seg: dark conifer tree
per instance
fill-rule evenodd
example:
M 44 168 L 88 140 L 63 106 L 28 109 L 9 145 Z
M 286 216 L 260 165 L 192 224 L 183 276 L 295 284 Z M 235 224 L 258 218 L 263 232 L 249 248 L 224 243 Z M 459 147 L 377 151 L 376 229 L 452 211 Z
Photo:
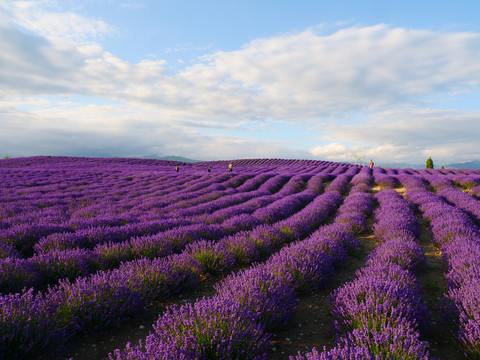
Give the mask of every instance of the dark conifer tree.
M 433 161 L 431 157 L 429 157 L 426 162 L 426 168 L 429 169 L 434 169 L 434 166 Z

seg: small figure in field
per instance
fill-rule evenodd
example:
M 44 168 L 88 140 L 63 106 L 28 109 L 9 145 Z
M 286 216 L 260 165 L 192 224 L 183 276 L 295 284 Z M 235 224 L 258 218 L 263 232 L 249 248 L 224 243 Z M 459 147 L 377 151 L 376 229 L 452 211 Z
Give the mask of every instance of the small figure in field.
M 233 163 L 230 163 L 228 166 L 228 171 L 231 172 L 232 172 L 233 167 Z
M 374 164 L 372 160 L 371 159 L 369 165 L 370 169 L 373 169 Z
M 179 167 L 177 166 L 175 166 L 175 171 L 178 172 L 179 171 Z
M 315 160 L 313 165 L 316 166 L 317 164 L 317 162 Z
M 211 172 L 211 168 L 209 167 L 208 166 L 207 172 L 211 173 L 209 172 Z

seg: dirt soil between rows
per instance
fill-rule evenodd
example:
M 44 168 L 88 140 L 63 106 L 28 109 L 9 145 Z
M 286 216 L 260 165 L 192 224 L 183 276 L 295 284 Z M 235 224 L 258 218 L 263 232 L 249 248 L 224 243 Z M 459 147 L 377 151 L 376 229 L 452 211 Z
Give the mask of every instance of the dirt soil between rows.
M 188 302 L 194 302 L 196 299 L 213 296 L 215 292 L 213 286 L 219 281 L 216 277 L 204 280 L 197 287 L 187 289 L 166 301 L 154 303 L 147 310 L 138 317 L 129 320 L 123 323 L 121 327 L 110 329 L 105 334 L 85 335 L 76 339 L 76 341 L 70 343 L 69 350 L 64 357 L 65 359 L 82 360 L 101 360 L 108 359 L 108 354 L 111 353 L 116 349 L 124 349 L 128 341 L 133 345 L 138 344 L 139 340 L 144 340 L 153 329 L 152 325 L 156 322 L 160 314 L 164 312 L 166 308 L 174 304 L 179 305 Z M 45 360 L 50 359 L 46 356 Z
M 324 346 L 328 349 L 334 347 L 336 338 L 332 330 L 333 321 L 328 300 L 331 293 L 337 288 L 343 284 L 353 279 L 356 270 L 364 265 L 366 257 L 378 244 L 371 231 L 357 237 L 360 241 L 360 248 L 351 256 L 350 256 L 345 264 L 337 269 L 334 275 L 325 288 L 313 293 L 301 296 L 298 300 L 297 311 L 291 320 L 289 327 L 274 334 L 273 346 L 269 355 L 270 359 L 274 360 L 287 359 L 291 356 L 296 356 L 299 352 L 303 355 L 314 347 L 321 351 Z M 371 219 L 368 224 L 371 229 L 372 222 Z
M 356 270 L 364 266 L 366 257 L 379 243 L 372 231 L 373 219 L 369 218 L 367 223 L 370 230 L 358 236 L 360 247 L 336 272 L 325 288 L 315 292 L 299 296 L 297 310 L 287 327 L 274 333 L 269 359 L 282 360 L 311 351 L 315 347 L 320 351 L 334 347 L 336 338 L 332 330 L 333 321 L 328 300 L 331 293 L 341 285 L 353 279 Z M 123 349 L 128 342 L 135 344 L 144 339 L 153 330 L 152 325 L 166 308 L 173 304 L 180 304 L 215 294 L 213 286 L 219 279 L 213 278 L 203 281 L 197 288 L 187 290 L 165 302 L 155 304 L 139 317 L 126 322 L 119 328 L 111 329 L 105 334 L 82 336 L 70 345 L 70 349 L 63 358 L 78 360 L 104 360 L 116 349 Z M 426 265 L 417 274 L 425 293 L 425 298 L 432 315 L 431 328 L 426 332 L 424 340 L 430 344 L 431 355 L 437 359 L 454 360 L 466 359 L 457 349 L 448 326 L 442 318 L 442 297 L 446 290 L 445 267 L 440 250 L 432 244 L 429 224 L 418 214 L 421 233 L 420 243 L 426 255 Z M 406 192 L 403 187 L 396 191 L 402 195 Z M 377 192 L 379 188 L 372 188 L 373 192 Z

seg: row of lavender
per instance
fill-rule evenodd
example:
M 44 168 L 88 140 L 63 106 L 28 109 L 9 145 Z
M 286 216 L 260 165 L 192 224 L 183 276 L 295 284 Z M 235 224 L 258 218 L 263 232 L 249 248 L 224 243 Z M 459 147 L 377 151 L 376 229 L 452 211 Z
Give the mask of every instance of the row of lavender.
M 194 199 L 198 202 L 210 200 L 212 196 L 221 197 L 221 190 L 233 189 L 239 179 L 226 174 L 219 176 L 195 179 L 188 182 L 186 187 L 181 183 L 175 185 L 175 178 L 159 178 L 159 174 L 153 174 L 148 184 L 142 184 L 142 181 L 132 181 L 128 188 L 116 189 L 115 178 L 110 178 L 108 182 L 103 179 L 93 179 L 90 185 L 79 189 L 77 196 L 64 199 L 66 189 L 47 190 L 43 189 L 39 192 L 35 192 L 26 197 L 21 187 L 15 189 L 15 196 L 7 196 L 2 197 L 2 225 L 0 237 L 13 245 L 19 250 L 27 254 L 31 253 L 33 247 L 40 237 L 54 233 L 103 226 L 115 227 L 124 224 L 135 224 L 161 218 L 159 209 L 177 202 L 186 207 L 185 199 Z M 162 184 L 161 188 L 153 184 L 155 177 Z M 99 180 L 100 186 L 94 181 Z M 19 192 L 22 196 L 16 196 Z
M 107 242 L 120 242 L 129 239 L 133 236 L 146 235 L 177 226 L 192 224 L 191 222 L 180 219 L 167 219 L 147 222 L 140 224 L 136 223 L 128 225 L 115 227 L 93 227 L 73 232 L 67 232 L 52 234 L 41 239 L 33 245 L 40 254 L 27 260 L 21 259 L 17 251 L 11 246 L 11 242 L 7 243 L 2 242 L 3 246 L 3 253 L 7 259 L 2 260 L 3 273 L 1 290 L 5 290 L 8 279 L 6 274 L 10 268 L 14 274 L 14 269 L 21 268 L 15 272 L 24 274 L 24 281 L 12 278 L 11 283 L 16 283 L 21 287 L 25 285 L 36 285 L 42 282 L 42 278 L 55 277 L 55 273 L 61 276 L 71 277 L 78 273 L 82 274 L 83 272 L 103 267 L 103 262 L 96 252 L 80 251 L 49 252 L 48 250 L 63 250 L 81 247 L 86 248 L 92 248 L 96 243 Z M 75 264 L 75 258 L 84 259 L 83 263 Z M 6 238 L 11 241 L 18 238 L 10 236 Z
M 429 313 L 422 297 L 421 286 L 413 273 L 424 263 L 425 256 L 419 244 L 419 226 L 413 211 L 405 200 L 394 191 L 380 191 L 376 196 L 379 206 L 376 212 L 374 229 L 375 237 L 383 242 L 368 258 L 365 267 L 357 271 L 355 279 L 339 288 L 331 295 L 332 313 L 335 319 L 335 328 L 337 335 L 337 347 L 320 353 L 315 349 L 304 357 L 300 355 L 294 358 L 298 360 L 369 359 L 426 359 L 430 358 L 426 344 L 420 340 L 420 330 L 428 324 Z
M 478 223 L 478 217 L 474 214 L 469 215 L 459 207 L 450 204 L 449 201 L 456 202 L 467 209 L 473 209 L 468 205 L 479 201 L 471 197 L 468 201 L 447 183 L 445 189 L 445 181 L 440 187 L 440 179 L 430 178 L 430 184 L 440 190 L 437 195 L 428 190 L 427 185 L 421 178 L 411 177 L 400 179 L 407 189 L 406 197 L 418 205 L 424 216 L 430 223 L 435 244 L 441 249 L 443 257 L 447 265 L 448 292 L 445 296 L 448 301 L 447 313 L 455 325 L 454 334 L 468 358 L 480 358 L 480 228 L 474 223 Z
M 218 183 L 228 179 L 228 174 L 223 174 L 215 179 L 197 179 L 196 187 L 190 186 L 186 189 L 164 186 L 160 192 L 158 187 L 147 187 L 143 190 L 149 195 L 146 199 L 139 194 L 139 187 L 145 179 L 143 175 L 136 178 L 126 176 L 122 173 L 123 178 L 114 177 L 96 187 L 84 186 L 71 197 L 65 200 L 67 189 L 63 183 L 57 184 L 59 192 L 52 191 L 41 185 L 41 181 L 32 179 L 35 190 L 29 192 L 24 188 L 12 187 L 10 193 L 15 190 L 14 196 L 1 195 L 3 201 L 0 218 L 0 238 L 6 240 L 27 253 L 31 252 L 32 244 L 41 236 L 60 231 L 70 231 L 98 225 L 117 226 L 125 222 L 132 223 L 151 220 L 152 216 L 157 218 L 181 207 L 192 206 L 180 196 L 194 196 L 195 201 L 207 201 L 216 196 L 223 196 L 227 193 L 221 191 L 226 189 L 232 190 L 233 183 L 246 180 L 244 175 L 243 179 L 232 179 L 224 185 Z M 98 173 L 90 181 L 95 183 L 106 174 Z M 85 174 L 80 172 L 82 180 L 74 185 L 78 186 L 85 185 Z M 114 201 L 110 195 L 122 198 L 121 205 Z M 201 193 L 197 193 L 198 186 L 203 186 L 207 184 L 213 185 L 206 188 L 201 189 Z M 45 174 L 33 172 L 37 178 L 46 178 Z M 77 208 L 70 215 L 72 204 Z M 12 179 L 18 183 L 18 175 Z M 224 188 L 215 190 L 215 185 Z M 201 194 L 206 195 L 205 199 L 200 198 Z M 172 189 L 175 196 L 170 196 Z M 181 202 L 177 205 L 167 205 Z M 20 216 L 10 216 L 12 213 Z M 103 201 L 97 200 L 101 197 Z M 148 181 L 153 182 L 153 178 Z
M 271 223 L 289 215 L 293 211 L 310 199 L 313 194 L 323 191 L 323 176 L 305 177 L 274 176 L 262 184 L 258 190 L 249 192 L 247 197 L 239 197 L 244 200 L 251 199 L 241 204 L 236 194 L 188 208 L 190 216 L 205 211 L 205 205 L 210 209 L 216 209 L 220 200 L 223 207 L 210 215 L 193 217 L 189 221 L 175 217 L 171 219 L 146 223 L 150 232 L 164 230 L 169 225 L 178 227 L 152 235 L 141 235 L 145 231 L 139 231 L 138 225 L 104 228 L 92 228 L 71 233 L 52 234 L 40 240 L 34 247 L 41 253 L 26 260 L 12 256 L 0 260 L 0 291 L 5 293 L 18 291 L 24 287 L 39 287 L 44 284 L 53 283 L 62 278 L 73 280 L 77 277 L 100 270 L 117 267 L 121 261 L 127 261 L 142 257 L 153 258 L 163 256 L 181 251 L 186 245 L 200 237 L 213 240 L 243 230 L 247 230 L 262 223 Z M 300 195 L 292 196 L 304 187 L 310 191 Z M 235 215 L 226 221 L 220 223 L 219 219 L 225 219 L 227 215 Z M 215 219 L 219 224 L 207 225 L 210 219 Z M 94 245 L 94 250 L 88 250 Z M 281 187 L 281 191 L 275 192 Z
M 418 225 L 412 212 L 397 194 L 382 195 L 389 205 L 390 211 L 378 216 L 376 235 L 386 241 L 370 258 L 367 267 L 357 274 L 359 278 L 354 282 L 353 292 L 370 280 L 380 282 L 382 286 L 375 288 L 372 294 L 361 295 L 348 305 L 348 301 L 352 301 L 351 291 L 340 289 L 334 298 L 336 302 L 340 297 L 340 304 L 336 303 L 337 317 L 342 320 L 337 323 L 340 335 L 340 347 L 321 354 L 310 354 L 311 358 L 350 358 L 375 358 L 379 356 L 394 358 L 430 358 L 425 342 L 420 341 L 420 330 L 426 326 L 428 319 L 428 312 L 421 298 L 420 286 L 413 273 L 423 262 L 424 256 L 418 244 Z M 462 314 L 458 316 L 460 321 L 468 322 L 469 337 L 470 345 L 474 338 L 478 342 L 478 308 L 469 298 L 470 311 L 468 315 Z M 450 194 L 449 200 L 475 214 L 479 201 L 456 190 L 454 196 Z M 358 298 L 363 299 L 367 298 L 379 300 L 376 305 L 380 304 L 373 313 L 373 322 L 359 310 L 369 308 L 358 304 Z M 147 350 L 156 354 L 171 348 L 160 342 L 155 337 L 147 339 Z M 125 354 L 117 351 L 116 356 L 120 358 L 124 355 L 128 358 L 142 358 L 146 355 L 137 348 L 127 347 Z M 394 187 L 398 182 L 395 178 L 377 173 L 375 177 L 376 183 Z M 350 332 L 345 330 L 345 321 L 351 330 L 352 320 L 357 316 L 363 319 L 355 324 L 360 327 Z M 471 356 L 478 356 L 478 349 L 472 349 L 466 351 Z M 169 336 L 162 327 L 159 331 L 164 338 Z M 459 292 L 451 291 L 449 295 L 452 300 Z M 388 275 L 386 280 L 380 275 L 385 270 Z M 463 330 L 459 337 L 466 337 L 467 331 Z M 454 302 L 454 308 L 459 314 L 458 303 Z M 399 222 L 394 221 L 401 214 Z M 478 250 L 473 255 L 478 258 Z M 382 225 L 382 216 L 386 217 Z M 478 291 L 474 296 L 478 300 Z M 419 174 L 426 175 L 421 170 Z M 383 230 L 383 236 L 378 228 Z M 343 290 L 344 296 L 339 295 Z M 465 294 L 465 288 L 461 293 Z M 468 294 L 472 297 L 472 291 Z
M 256 259 L 255 252 L 267 252 L 281 243 L 292 239 L 313 224 L 306 225 L 295 219 L 291 224 L 297 224 L 301 227 L 290 227 L 286 224 L 270 228 L 263 226 L 245 236 L 229 238 L 217 243 L 211 243 L 201 240 L 186 249 L 183 254 L 162 259 L 142 260 L 125 263 L 118 270 L 101 272 L 87 278 L 79 278 L 74 284 L 64 280 L 57 286 L 49 289 L 47 293 L 34 294 L 33 290 L 21 295 L 11 295 L 2 297 L 2 309 L 3 353 L 17 356 L 21 355 L 22 344 L 30 344 L 22 349 L 25 353 L 42 352 L 44 348 L 56 342 L 62 342 L 74 333 L 95 330 L 119 321 L 124 317 L 133 316 L 149 301 L 155 298 L 165 298 L 185 286 L 197 283 L 202 273 L 231 268 L 236 260 L 235 256 L 240 248 L 241 255 L 236 257 L 244 261 L 252 261 Z M 337 201 L 342 198 L 333 192 L 325 194 L 328 203 Z M 288 196 L 278 200 L 287 208 L 298 209 L 298 205 L 288 204 Z M 332 183 L 333 187 L 344 188 L 347 176 Z M 298 194 L 311 200 L 316 197 L 308 187 L 305 191 L 311 194 Z M 230 254 L 219 258 L 219 254 Z
M 188 221 L 198 221 L 200 224 L 205 221 L 213 225 L 223 225 L 225 223 L 224 219 L 229 216 L 222 217 L 222 215 L 217 218 L 210 218 L 210 220 L 208 215 L 196 215 L 194 210 L 190 210 L 191 207 L 198 207 L 198 209 L 202 209 L 202 206 L 204 210 L 212 207 L 213 210 L 221 202 L 215 203 L 218 200 L 212 199 L 211 197 L 205 196 L 205 198 L 198 200 L 196 198 L 202 196 L 200 195 L 201 191 L 205 191 L 203 194 L 208 194 L 208 191 L 218 191 L 220 189 L 216 188 L 215 182 L 209 182 L 208 178 L 202 178 L 204 175 L 197 176 L 196 178 L 191 177 L 189 181 L 180 181 L 177 183 L 182 184 L 183 188 L 179 190 L 179 192 L 184 191 L 180 201 L 185 206 L 186 214 L 188 212 L 190 215 Z M 336 178 L 337 180 L 334 181 L 331 186 L 332 189 L 336 189 L 337 191 L 345 191 L 346 188 L 346 182 L 345 179 L 349 179 L 359 169 L 355 167 L 349 167 L 349 166 L 337 166 L 337 167 L 333 167 L 330 165 L 322 168 L 318 166 L 315 167 L 312 164 L 309 164 L 308 167 L 299 166 L 296 169 L 297 172 L 306 176 L 301 175 L 297 177 L 295 186 L 292 187 L 297 187 L 296 191 L 301 191 L 303 188 L 309 188 L 308 181 L 314 177 L 312 175 L 323 173 L 331 175 L 323 179 L 328 179 L 329 180 Z M 262 174 L 262 171 L 259 171 L 260 175 L 250 170 L 248 174 L 242 174 L 243 176 L 240 178 L 235 179 L 235 184 L 232 184 L 232 186 L 225 187 L 230 193 L 224 194 L 221 191 L 217 193 L 227 199 L 229 196 L 236 195 L 232 193 L 232 190 L 238 189 L 242 184 L 246 184 L 248 181 L 253 180 L 250 182 L 257 181 L 258 184 L 263 184 L 262 181 L 268 181 L 267 178 L 273 179 L 276 175 L 274 172 Z M 426 176 L 426 175 L 433 175 L 430 172 L 418 171 L 413 172 L 409 170 L 399 170 L 392 171 L 388 169 L 382 171 L 382 169 L 375 168 L 373 172 L 374 178 L 377 184 L 382 181 L 386 184 L 389 183 L 394 184 L 396 180 L 393 175 L 402 175 L 420 174 L 419 175 Z M 200 267 L 204 267 L 201 271 L 219 271 L 230 268 L 228 264 L 234 264 L 228 261 L 224 261 L 223 260 L 216 263 L 214 260 L 212 264 L 210 256 L 199 256 L 199 259 L 195 259 L 193 260 L 194 267 L 200 269 Z M 264 252 L 261 247 L 254 250 L 251 249 L 242 253 L 243 249 L 243 245 L 240 245 L 237 247 L 236 259 L 237 263 L 242 263 L 247 264 L 250 260 L 246 260 L 250 258 L 252 259 L 258 259 L 260 258 L 256 255 L 256 252 L 268 254 L 270 250 Z M 362 169 L 362 172 L 353 179 L 360 185 L 356 186 L 356 189 L 368 190 L 371 185 L 371 181 L 363 170 L 368 170 L 368 169 Z M 219 177 L 215 177 L 215 181 L 224 181 L 227 182 L 234 178 L 231 178 L 237 176 L 234 174 L 221 174 Z M 186 171 L 182 168 L 182 176 L 179 176 L 170 169 L 171 175 L 165 175 L 164 178 L 168 183 L 173 177 L 176 180 L 186 175 L 183 175 Z M 203 244 L 198 246 L 203 249 L 199 253 L 203 254 L 205 249 L 205 251 L 212 248 L 217 249 L 213 247 L 219 245 L 203 241 Z M 302 223 L 300 222 L 297 229 L 297 236 L 300 236 L 300 234 L 307 234 L 312 230 L 307 227 L 302 228 Z M 108 322 L 115 318 L 116 313 L 113 311 L 113 314 L 108 315 L 111 317 L 107 317 L 107 320 L 105 320 L 105 324 L 101 324 L 103 320 L 101 316 L 98 318 L 100 325 L 97 326 L 108 326 Z M 240 203 L 236 205 L 228 206 L 228 201 L 225 201 L 225 208 L 218 209 L 218 211 L 230 213 L 230 209 L 233 209 L 235 206 L 241 206 L 243 203 Z M 351 219 L 348 223 L 353 227 L 361 228 L 362 225 L 361 219 L 357 215 L 356 222 Z M 93 297 L 92 302 L 96 301 L 95 294 L 92 293 L 92 291 L 88 292 L 88 286 L 92 285 L 88 281 L 85 281 L 89 285 L 82 289 L 88 296 Z M 171 206 L 170 209 L 173 214 L 176 210 L 175 207 L 175 201 L 171 205 L 162 203 L 160 207 L 156 207 L 157 210 L 160 210 L 161 207 L 165 207 Z M 209 261 L 213 266 L 210 266 L 210 268 L 205 268 L 205 265 L 199 266 L 199 259 L 207 261 L 207 266 Z M 242 221 L 240 218 L 238 218 L 239 221 L 237 225 L 244 224 L 242 222 L 245 219 L 252 219 L 252 217 L 243 217 Z M 98 194 L 96 197 L 89 198 L 89 201 L 96 202 L 100 198 Z M 132 272 L 140 271 L 142 265 L 149 264 L 137 261 L 140 264 L 138 268 Z M 110 245 L 123 245 L 124 242 L 120 240 L 113 244 L 108 244 L 105 245 L 110 246 Z M 124 189 L 126 195 L 136 191 L 133 189 Z M 240 229 L 243 230 L 242 226 L 236 227 L 236 225 L 232 229 L 234 233 Z M 148 246 L 152 246 L 160 243 L 156 241 L 154 241 L 145 248 L 148 249 Z M 76 329 L 72 332 L 77 333 L 85 330 L 82 330 L 82 327 L 80 326 L 79 329 Z M 286 178 L 287 180 L 292 178 L 291 175 L 283 175 L 284 179 Z M 293 219 L 290 219 L 290 222 L 293 225 L 299 222 Z M 11 341 L 13 339 L 5 335 L 4 338 L 6 341 Z M 164 216 L 171 213 L 168 211 L 161 214 L 160 212 L 156 213 Z M 454 174 L 446 173 L 443 175 L 444 177 L 450 177 L 451 174 L 453 176 Z M 292 239 L 291 235 L 280 235 L 285 236 L 285 239 Z M 246 252 L 245 260 L 237 260 L 237 258 L 240 259 Z M 290 166 L 290 169 L 292 169 L 292 164 L 286 165 L 284 168 L 287 169 Z M 117 296 L 120 296 L 123 294 L 121 291 L 115 293 Z M 98 209 L 100 208 L 94 204 L 90 204 L 92 207 Z M 33 335 L 37 334 L 35 332 L 38 327 L 36 328 L 34 326 L 32 331 L 34 332 Z M 81 282 L 75 282 L 75 286 L 79 287 Z M 101 309 L 100 311 L 107 312 L 111 309 Z M 220 240 L 219 242 L 222 242 L 222 237 L 214 238 L 214 239 Z M 351 172 L 345 176 L 338 176 L 344 174 L 345 172 Z M 194 183 L 187 185 L 191 180 L 198 183 Z M 87 321 L 91 321 L 93 325 L 96 320 L 92 319 Z M 212 185 L 206 192 L 204 188 Z M 43 210 L 49 207 L 41 208 L 36 207 L 37 209 Z M 135 179 L 126 181 L 135 183 Z M 92 325 L 87 325 L 86 329 L 88 332 L 89 326 L 92 326 Z M 123 195 L 119 193 L 116 196 L 121 197 Z M 178 208 L 180 214 L 184 211 Z M 227 264 L 226 267 L 222 267 L 222 261 L 223 264 Z M 64 309 L 66 314 L 70 309 Z M 127 311 L 125 316 L 131 316 Z M 286 193 L 284 193 L 279 197 L 286 196 Z M 458 179 L 451 179 L 457 183 Z M 121 227 L 121 226 L 114 226 L 110 228 Z M 271 166 L 268 168 L 275 169 L 276 168 Z M 259 207 L 262 208 L 266 205 L 264 204 Z M 190 259 L 193 257 L 191 256 L 193 253 L 190 253 Z M 81 316 L 84 316 L 85 314 L 83 314 L 81 316 L 76 314 L 75 316 Z M 210 179 L 217 175 L 210 176 Z M 242 197 L 242 200 L 245 200 L 246 197 Z M 17 309 L 17 305 L 14 305 L 14 308 Z M 123 172 L 121 176 L 126 176 Z M 255 189 L 255 186 L 251 187 L 251 189 Z M 77 185 L 81 187 L 86 185 Z M 171 218 L 168 221 L 174 221 Z M 192 281 L 192 284 L 195 284 L 195 281 Z M 95 314 L 86 314 L 92 316 Z M 247 254 L 255 254 L 252 256 Z M 77 317 L 73 321 L 77 321 Z M 198 194 L 195 191 L 199 190 Z M 194 194 L 194 195 L 189 197 L 189 195 Z M 146 209 L 149 209 L 148 204 Z M 185 221 L 181 218 L 180 221 Z M 157 255 L 152 255 L 152 257 L 157 256 Z M 473 175 L 467 175 L 472 177 Z M 79 180 L 79 183 L 83 183 Z M 317 190 L 321 190 L 318 187 Z M 278 235 L 272 235 L 272 236 L 278 236 Z M 111 290 L 107 289 L 107 292 Z M 64 339 L 59 342 L 63 342 Z M 112 290 L 111 293 L 115 292 Z M 236 167 L 236 169 L 241 166 Z M 311 183 L 310 188 L 313 183 Z M 87 191 L 82 189 L 82 191 Z M 243 190 L 241 192 L 246 192 Z M 281 207 L 276 209 L 281 209 Z M 248 224 L 246 228 L 248 229 Z M 84 278 L 79 280 L 84 280 Z M 179 286 L 180 289 L 182 285 Z M 69 330 L 71 334 L 71 329 Z M 241 244 L 241 241 L 238 243 Z M 8 327 L 5 328 L 8 330 Z M 164 255 L 168 253 L 168 251 Z
M 340 208 L 334 224 L 325 226 L 314 232 L 305 240 L 296 242 L 270 257 L 265 263 L 257 264 L 246 270 L 230 276 L 216 286 L 217 295 L 180 306 L 173 306 L 165 313 L 161 315 L 154 326 L 155 332 L 138 345 L 134 346 L 128 344 L 124 350 L 119 349 L 110 355 L 110 359 L 150 359 L 154 358 L 197 359 L 253 359 L 268 358 L 268 351 L 270 347 L 271 331 L 285 325 L 294 312 L 296 294 L 303 291 L 317 289 L 333 274 L 337 265 L 346 259 L 348 249 L 357 246 L 358 242 L 351 234 L 365 230 L 366 226 L 358 228 L 359 218 L 364 220 L 372 210 L 373 197 L 355 187 Z M 303 228 L 304 216 L 299 214 L 294 221 L 288 221 L 298 229 Z M 323 218 L 327 215 L 323 210 L 310 215 Z
M 253 168 L 254 173 L 237 175 L 225 174 L 194 176 L 188 175 L 169 175 L 168 171 L 157 171 L 153 173 L 138 173 L 131 171 L 108 175 L 110 169 L 100 172 L 85 174 L 85 170 L 71 171 L 66 175 L 77 177 L 64 179 L 65 172 L 51 173 L 47 180 L 57 185 L 42 185 L 41 179 L 45 182 L 46 175 L 35 171 L 27 171 L 31 178 L 27 181 L 34 190 L 25 187 L 19 179 L 19 174 L 11 169 L 12 174 L 4 173 L 2 179 L 5 186 L 1 188 L 0 203 L 0 239 L 10 244 L 27 255 L 31 255 L 34 246 L 41 237 L 60 232 L 73 232 L 93 227 L 117 227 L 127 223 L 131 225 L 136 224 L 138 229 L 123 228 L 121 232 L 149 232 L 148 223 L 155 219 L 182 215 L 181 211 L 176 211 L 229 195 L 240 194 L 252 190 L 259 185 L 259 181 L 273 175 L 263 172 L 263 168 Z M 326 166 L 309 169 L 310 176 L 316 172 L 327 173 L 335 168 Z M 290 178 L 292 171 L 285 174 Z M 258 173 L 263 174 L 252 179 Z M 96 231 L 108 231 L 101 228 Z M 10 178 L 12 185 L 7 183 Z M 243 187 L 239 185 L 246 181 Z

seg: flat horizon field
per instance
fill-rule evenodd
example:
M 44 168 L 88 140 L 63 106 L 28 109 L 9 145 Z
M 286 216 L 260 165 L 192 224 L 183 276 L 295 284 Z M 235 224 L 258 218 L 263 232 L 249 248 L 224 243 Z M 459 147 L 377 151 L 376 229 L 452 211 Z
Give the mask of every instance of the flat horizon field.
M 380 168 L 320 160 L 268 158 L 224 160 L 189 163 L 170 160 L 52 156 L 0 159 L 0 359 L 72 359 L 76 360 L 125 359 L 375 359 L 474 359 L 480 357 L 480 170 Z

